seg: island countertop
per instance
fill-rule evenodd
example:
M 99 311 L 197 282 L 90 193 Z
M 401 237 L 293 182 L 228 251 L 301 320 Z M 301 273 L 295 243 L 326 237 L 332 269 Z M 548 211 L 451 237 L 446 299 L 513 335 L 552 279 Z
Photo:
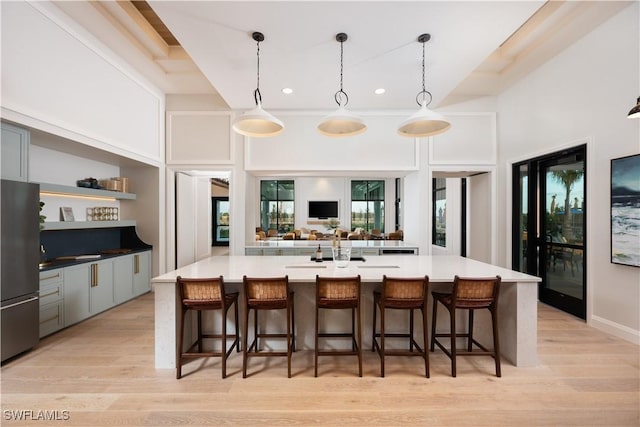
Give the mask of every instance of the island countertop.
M 455 275 L 463 277 L 487 277 L 500 275 L 502 279 L 498 308 L 500 328 L 501 352 L 503 357 L 517 366 L 535 366 L 537 362 L 537 299 L 539 278 L 504 268 L 458 256 L 421 256 L 391 255 L 364 257 L 365 261 L 351 261 L 346 268 L 337 268 L 332 261 L 315 262 L 304 256 L 242 256 L 234 255 L 210 257 L 153 278 L 152 282 L 155 294 L 155 368 L 175 368 L 176 361 L 178 296 L 175 283 L 178 276 L 193 278 L 222 277 L 230 287 L 242 291 L 241 283 L 244 275 L 252 277 L 280 277 L 287 275 L 300 303 L 312 304 L 315 294 L 315 276 L 338 277 L 360 275 L 363 283 L 363 326 L 370 331 L 370 312 L 372 308 L 372 290 L 381 283 L 383 275 L 390 277 L 413 277 L 428 276 L 431 290 L 444 290 L 449 287 Z M 312 308 L 300 306 L 296 302 L 296 324 L 297 338 L 300 348 L 312 348 Z M 490 337 L 490 327 L 483 326 L 476 328 L 479 341 L 483 341 Z M 365 338 L 369 335 L 365 330 L 363 334 Z M 364 342 L 363 346 L 371 345 Z

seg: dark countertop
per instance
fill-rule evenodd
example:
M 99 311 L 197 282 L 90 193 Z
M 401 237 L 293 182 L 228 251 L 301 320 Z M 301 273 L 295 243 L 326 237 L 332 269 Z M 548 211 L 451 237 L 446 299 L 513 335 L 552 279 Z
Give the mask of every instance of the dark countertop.
M 131 249 L 130 252 L 124 253 L 109 253 L 95 254 L 101 256 L 98 258 L 76 259 L 57 259 L 47 260 L 40 263 L 39 271 L 42 272 L 60 268 L 68 267 L 88 263 L 95 262 L 107 259 L 143 252 L 151 250 L 151 248 L 140 248 L 136 249 Z M 87 254 L 90 255 L 95 255 L 93 254 Z

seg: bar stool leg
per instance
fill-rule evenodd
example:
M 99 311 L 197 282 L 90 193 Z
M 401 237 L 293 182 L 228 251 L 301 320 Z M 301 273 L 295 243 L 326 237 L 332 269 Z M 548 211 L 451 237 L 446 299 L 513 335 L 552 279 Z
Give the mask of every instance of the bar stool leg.
M 314 349 L 315 347 L 314 354 L 314 376 L 317 377 L 318 375 L 318 367 L 319 337 L 318 339 L 319 331 L 319 308 L 317 304 L 316 303 L 315 314 L 315 340 Z
M 472 352 L 473 338 L 474 315 L 474 310 L 470 308 L 469 312 L 468 323 L 468 334 L 467 351 Z
M 414 335 L 414 309 L 410 309 L 409 311 L 409 315 L 410 319 L 409 320 L 410 326 L 410 330 L 409 335 L 410 333 L 409 342 L 409 351 L 412 352 L 414 348 L 413 333 Z
M 243 378 L 246 378 L 247 374 L 246 375 L 247 369 L 247 361 L 248 343 L 249 315 L 250 308 L 246 306 L 245 307 L 243 331 L 243 338 L 242 336 L 243 344 L 242 348 L 243 352 Z
M 430 378 L 429 354 L 427 347 L 428 337 L 428 328 L 427 319 L 426 306 L 423 305 L 421 308 L 421 312 L 423 321 L 423 332 L 424 354 L 423 354 L 425 361 L 425 372 L 426 378 Z
M 381 303 L 380 308 L 380 349 L 381 377 L 385 377 L 385 309 Z
M 288 378 L 291 378 L 291 356 L 292 352 L 291 327 L 291 321 L 292 307 L 287 303 L 286 313 L 287 333 L 286 337 L 287 341 L 287 358 L 288 374 Z
M 494 354 L 496 369 L 496 376 L 501 377 L 500 353 L 499 348 L 499 340 L 498 327 L 497 310 L 494 306 L 494 308 L 490 310 L 492 319 L 493 332 L 494 344 Z
M 450 316 L 450 320 L 451 334 L 450 332 L 451 347 L 450 351 L 451 353 L 451 357 L 452 377 L 456 377 L 456 358 L 457 354 L 456 343 L 456 330 L 455 309 L 453 308 L 449 309 Z
M 222 371 L 222 378 L 225 379 L 226 377 L 226 362 L 227 356 L 226 358 L 227 350 L 227 310 L 225 306 L 221 307 L 222 317 L 222 329 L 221 333 L 222 339 L 221 357 L 222 361 L 221 365 Z
M 182 357 L 182 353 L 184 333 L 184 327 L 186 311 L 181 307 L 180 311 L 179 318 L 180 319 L 178 328 L 179 328 L 177 352 L 177 360 L 176 379 L 181 379 Z
M 292 330 L 291 335 L 292 333 L 292 352 L 296 352 L 296 345 L 295 324 L 295 312 L 294 293 L 292 292 L 290 293 L 291 297 L 291 325 Z
M 362 333 L 361 318 L 360 305 L 360 301 L 358 301 L 357 306 L 357 325 L 358 329 L 357 336 L 357 350 L 358 354 L 359 372 L 359 377 L 363 377 L 362 362 Z
M 374 294 L 373 303 L 373 319 L 372 338 L 372 342 L 371 351 L 373 352 L 375 351 L 376 331 L 376 318 L 378 302 L 375 295 Z
M 435 348 L 436 330 L 437 308 L 437 302 L 436 298 L 433 298 L 432 320 L 431 330 L 430 349 L 431 352 L 434 352 Z
M 235 324 L 236 344 L 236 352 L 240 352 L 240 344 L 239 323 L 239 311 L 237 299 L 234 303 L 235 307 L 235 314 L 234 316 L 235 320 Z

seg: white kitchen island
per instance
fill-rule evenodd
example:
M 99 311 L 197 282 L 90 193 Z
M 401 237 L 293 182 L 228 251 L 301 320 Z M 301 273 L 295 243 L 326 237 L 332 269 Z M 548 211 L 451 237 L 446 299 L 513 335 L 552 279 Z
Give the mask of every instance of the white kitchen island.
M 334 277 L 361 275 L 363 304 L 362 310 L 363 349 L 371 348 L 372 291 L 381 283 L 384 273 L 389 277 L 418 277 L 428 275 L 431 289 L 443 290 L 450 286 L 455 275 L 463 277 L 486 277 L 500 275 L 502 279 L 499 302 L 500 342 L 502 357 L 519 367 L 535 366 L 537 362 L 537 284 L 540 278 L 458 256 L 409 256 L 397 255 L 365 257 L 365 261 L 352 261 L 347 268 L 337 268 L 332 261 L 317 263 L 304 256 L 231 256 L 211 257 L 151 279 L 155 294 L 155 367 L 163 369 L 176 368 L 178 294 L 175 283 L 177 276 L 192 278 L 216 277 L 222 276 L 230 289 L 241 290 L 243 275 L 251 277 L 274 277 L 287 275 L 292 288 L 295 292 L 296 337 L 298 349 L 313 349 L 315 291 L 314 287 L 316 275 Z M 491 337 L 489 316 L 479 312 L 476 318 L 475 334 L 479 341 L 490 343 Z M 449 323 L 442 318 L 438 323 L 438 330 L 446 330 Z M 429 323 L 432 302 L 430 297 L 429 308 Z M 238 305 L 243 305 L 242 295 Z M 443 315 L 447 310 L 439 310 Z

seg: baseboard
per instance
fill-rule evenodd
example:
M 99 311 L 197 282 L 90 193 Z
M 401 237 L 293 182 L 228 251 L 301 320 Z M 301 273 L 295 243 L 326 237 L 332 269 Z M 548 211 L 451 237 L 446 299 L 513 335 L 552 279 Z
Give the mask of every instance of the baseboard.
M 637 345 L 640 345 L 640 331 L 628 327 L 597 316 L 592 316 L 589 323 L 592 327 L 611 334 Z

